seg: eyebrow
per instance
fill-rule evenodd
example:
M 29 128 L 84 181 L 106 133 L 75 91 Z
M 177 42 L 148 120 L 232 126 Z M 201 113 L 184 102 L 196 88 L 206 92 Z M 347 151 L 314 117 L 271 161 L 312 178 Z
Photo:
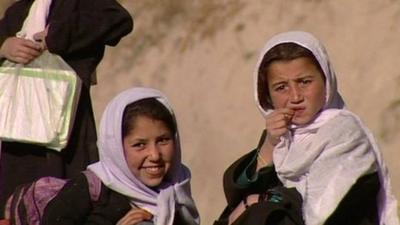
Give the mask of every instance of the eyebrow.
M 273 87 L 278 86 L 282 84 L 286 84 L 288 82 L 286 81 L 278 81 L 280 82 L 271 83 L 272 88 Z
M 316 76 L 312 74 L 308 74 L 310 75 L 300 75 L 297 77 L 296 77 L 293 79 L 291 80 L 298 80 L 310 78 L 314 78 Z M 283 78 L 278 78 L 279 80 L 277 83 L 287 82 L 287 80 Z
M 297 81 L 309 78 L 313 78 L 317 76 L 314 75 L 313 74 L 309 75 L 301 76 L 293 80 Z
M 144 138 L 134 138 L 129 141 L 134 142 L 145 142 L 148 140 Z
M 166 133 L 163 133 L 157 136 L 156 138 L 160 138 L 161 136 L 161 138 L 166 137 L 173 137 L 173 134 L 169 132 L 164 132 Z M 135 141 L 145 141 L 149 140 L 147 138 L 135 137 L 130 140 Z

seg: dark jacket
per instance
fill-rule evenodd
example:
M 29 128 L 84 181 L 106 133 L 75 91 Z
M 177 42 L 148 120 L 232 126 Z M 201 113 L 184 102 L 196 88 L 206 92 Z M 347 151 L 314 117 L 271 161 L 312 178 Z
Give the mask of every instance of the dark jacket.
M 253 150 L 240 158 L 236 161 L 225 171 L 223 181 L 227 205 L 219 218 L 215 221 L 214 225 L 226 225 L 230 214 L 245 197 L 251 194 L 261 194 L 266 193 L 270 195 L 279 194 L 281 201 L 271 201 L 267 196 L 267 200 L 251 205 L 232 225 L 248 225 L 252 224 L 297 225 L 304 224 L 302 219 L 301 208 L 302 200 L 300 195 L 296 189 L 283 187 L 276 174 L 274 167 L 270 167 L 264 168 L 259 171 L 259 177 L 256 182 L 248 186 L 239 185 L 237 181 L 239 176 L 250 163 L 257 153 L 257 150 Z M 378 224 L 377 196 L 380 186 L 378 174 L 376 172 L 359 178 L 340 203 L 337 208 L 327 220 L 325 224 L 356 225 L 367 225 Z M 254 173 L 257 165 L 252 165 L 248 168 Z M 259 143 L 263 143 L 264 134 Z
M 53 200 L 51 200 L 45 209 L 42 220 L 41 225 L 111 225 L 115 225 L 128 211 L 132 209 L 129 198 L 121 194 L 110 189 L 103 184 L 102 183 L 101 192 L 98 201 L 93 202 L 91 199 L 87 181 L 85 176 L 82 174 L 76 178 L 68 182 Z M 183 225 L 178 211 L 174 221 L 174 225 Z M 151 224 L 150 220 L 149 222 L 145 224 Z
M 128 34 L 133 29 L 133 21 L 129 13 L 115 0 L 53 0 L 48 19 L 49 29 L 46 41 L 49 51 L 59 55 L 75 70 L 83 82 L 74 123 L 70 138 L 66 147 L 61 153 L 37 145 L 12 142 L 2 142 L 2 149 L 0 180 L 0 219 L 7 198 L 17 185 L 30 182 L 42 176 L 54 176 L 62 178 L 70 178 L 75 176 L 88 165 L 98 160 L 98 156 L 96 144 L 97 138 L 94 117 L 90 95 L 90 87 L 91 77 L 103 56 L 106 45 L 115 46 L 122 37 Z M 15 36 L 20 29 L 34 0 L 19 0 L 9 7 L 0 21 L 0 46 L 7 37 Z

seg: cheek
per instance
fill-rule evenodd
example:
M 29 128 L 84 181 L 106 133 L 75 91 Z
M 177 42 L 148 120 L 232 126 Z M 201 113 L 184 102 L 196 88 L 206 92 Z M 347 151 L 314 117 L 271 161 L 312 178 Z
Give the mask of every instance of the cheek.
M 173 144 L 169 145 L 171 146 L 167 146 L 164 150 L 164 154 L 163 152 L 164 158 L 165 161 L 169 162 L 173 161 L 173 158 L 174 160 L 176 154 L 175 145 Z
M 324 87 L 318 87 L 314 92 L 314 100 L 316 107 L 319 107 L 317 108 L 322 109 L 324 107 L 326 100 L 326 92 Z
M 287 104 L 288 99 L 289 98 L 283 95 L 282 95 L 275 94 L 271 95 L 272 107 L 273 105 L 274 109 L 285 108 Z
M 135 174 L 136 174 L 140 167 L 143 163 L 145 158 L 145 156 L 139 152 L 131 150 L 130 152 L 128 148 L 128 151 L 125 152 L 125 158 L 128 166 L 131 171 Z

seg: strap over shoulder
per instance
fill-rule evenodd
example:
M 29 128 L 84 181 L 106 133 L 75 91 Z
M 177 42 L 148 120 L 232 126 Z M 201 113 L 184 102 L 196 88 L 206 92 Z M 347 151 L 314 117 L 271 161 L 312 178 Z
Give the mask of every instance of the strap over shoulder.
M 100 196 L 102 183 L 99 177 L 93 172 L 89 170 L 84 170 L 86 171 L 81 172 L 85 175 L 88 182 L 89 191 L 90 195 L 92 201 L 98 201 Z

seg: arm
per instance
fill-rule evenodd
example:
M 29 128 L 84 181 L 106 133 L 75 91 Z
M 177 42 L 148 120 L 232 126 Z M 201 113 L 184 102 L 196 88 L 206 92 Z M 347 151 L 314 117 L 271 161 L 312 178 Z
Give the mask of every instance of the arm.
M 15 37 L 16 32 L 19 30 L 29 9 L 30 5 L 29 1 L 18 1 L 9 7 L 6 11 L 3 18 L 0 21 L 0 59 L 5 58 L 11 61 L 24 64 L 28 63 L 35 58 L 40 55 L 42 50 L 40 44 L 27 40 Z
M 259 193 L 265 193 L 269 188 L 274 187 L 280 184 L 273 167 L 265 167 L 260 169 L 258 161 L 253 159 L 256 157 L 257 150 L 262 147 L 265 142 L 266 132 L 263 130 L 257 149 L 247 154 L 242 157 L 235 162 L 225 171 L 223 181 L 225 194 L 228 204 L 216 224 L 220 223 L 223 224 L 225 220 L 226 223 L 231 222 L 238 218 L 246 209 L 244 201 L 246 198 L 247 205 L 250 206 L 259 202 Z M 256 180 L 250 181 L 249 186 L 243 186 L 238 181 L 240 176 L 245 172 L 247 167 L 248 172 L 253 172 L 247 176 L 251 178 L 256 170 L 258 174 Z
M 18 6 L 18 3 L 15 3 L 12 5 L 5 11 L 4 16 L 0 21 L 0 45 L 4 44 L 3 43 L 8 37 L 15 36 L 15 34 L 17 30 L 16 29 L 12 29 L 12 26 L 15 25 L 19 27 L 22 25 L 22 21 L 18 24 L 14 24 L 16 23 L 15 19 L 16 11 L 20 10 Z
M 97 0 L 93 2 L 89 0 L 56 0 L 51 9 L 51 13 L 49 17 L 49 27 L 46 42 L 49 51 L 60 55 L 71 54 L 84 51 L 102 48 L 106 45 L 115 46 L 123 36 L 127 35 L 132 29 L 133 25 L 133 21 L 129 13 L 115 0 Z

